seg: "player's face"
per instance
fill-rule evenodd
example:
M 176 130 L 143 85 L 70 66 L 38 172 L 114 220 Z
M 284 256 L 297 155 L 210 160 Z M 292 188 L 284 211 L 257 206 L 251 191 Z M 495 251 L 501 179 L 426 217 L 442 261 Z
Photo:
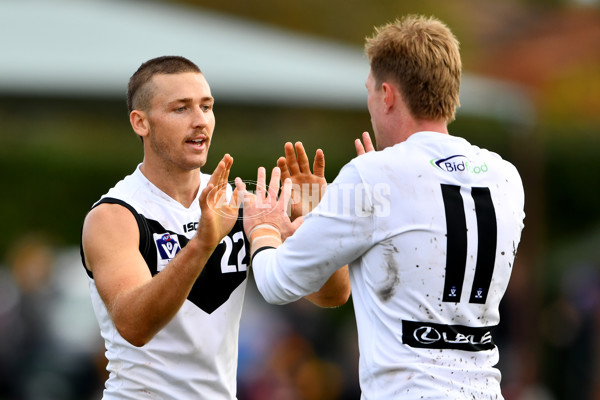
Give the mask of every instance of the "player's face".
M 202 73 L 188 72 L 177 74 L 164 74 L 156 75 L 152 78 L 152 82 L 155 86 L 148 116 L 150 127 L 150 133 L 143 140 L 148 142 L 150 152 L 161 161 L 163 167 L 181 170 L 192 170 L 202 167 L 206 162 L 210 143 L 215 125 L 215 119 L 213 111 L 214 100 L 207 82 Z

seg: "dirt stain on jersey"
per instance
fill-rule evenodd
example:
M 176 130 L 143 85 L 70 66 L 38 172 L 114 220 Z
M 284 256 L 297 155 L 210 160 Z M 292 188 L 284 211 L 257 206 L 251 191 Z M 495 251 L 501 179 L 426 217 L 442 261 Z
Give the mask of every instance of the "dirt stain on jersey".
M 382 242 L 383 250 L 383 256 L 387 274 L 387 276 L 381 288 L 377 293 L 382 302 L 387 302 L 392 298 L 400 282 L 399 271 L 396 258 L 397 256 L 398 250 L 391 241 Z

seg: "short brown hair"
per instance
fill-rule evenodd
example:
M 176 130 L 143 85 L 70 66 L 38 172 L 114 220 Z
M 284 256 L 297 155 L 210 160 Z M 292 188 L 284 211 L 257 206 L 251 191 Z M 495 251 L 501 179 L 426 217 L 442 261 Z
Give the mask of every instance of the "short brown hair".
M 462 68 L 459 50 L 459 42 L 446 25 L 433 17 L 410 15 L 375 29 L 375 34 L 366 40 L 365 51 L 369 59 L 372 74 L 378 86 L 388 79 L 397 84 L 413 116 L 422 119 L 445 119 L 448 123 L 455 118 L 455 109 L 460 105 L 459 98 L 460 77 Z
M 143 63 L 131 77 L 129 81 L 127 95 L 127 106 L 130 113 L 133 109 L 148 110 L 153 93 L 151 85 L 147 85 L 155 74 L 175 74 L 187 72 L 196 72 L 201 73 L 200 68 L 195 64 L 186 58 L 179 56 L 163 56 L 151 59 Z

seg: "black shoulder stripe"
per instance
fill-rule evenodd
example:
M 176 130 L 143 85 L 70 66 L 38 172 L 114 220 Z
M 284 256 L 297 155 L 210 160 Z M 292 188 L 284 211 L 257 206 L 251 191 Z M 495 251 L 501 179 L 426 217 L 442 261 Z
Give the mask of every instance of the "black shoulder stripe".
M 124 207 L 130 211 L 136 220 L 138 227 L 140 236 L 139 243 L 139 250 L 142 255 L 144 255 L 148 253 L 151 247 L 151 234 L 145 218 L 138 213 L 131 205 L 119 199 L 110 197 L 105 197 L 93 205 L 92 209 L 102 204 L 117 204 Z M 89 277 L 93 279 L 93 274 L 87 267 L 85 263 L 85 258 L 82 245 L 80 245 L 80 253 L 82 260 L 82 262 Z
M 83 267 L 88 276 L 88 277 L 93 278 L 92 270 L 91 272 L 87 267 L 85 260 L 85 256 L 84 254 L 82 242 L 80 242 L 80 255 Z

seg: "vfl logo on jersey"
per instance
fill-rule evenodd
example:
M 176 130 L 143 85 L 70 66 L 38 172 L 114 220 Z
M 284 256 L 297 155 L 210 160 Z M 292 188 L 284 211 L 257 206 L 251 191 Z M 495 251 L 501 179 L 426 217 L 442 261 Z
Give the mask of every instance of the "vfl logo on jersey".
M 467 157 L 463 155 L 454 155 L 447 158 L 435 160 L 437 159 L 430 160 L 431 165 L 442 170 L 446 172 L 466 172 L 470 173 L 477 174 L 488 172 L 488 167 L 486 163 L 484 163 L 481 165 L 473 165 L 471 161 Z
M 181 249 L 181 247 L 177 239 L 177 236 L 166 233 L 162 234 L 154 233 L 153 236 L 156 244 L 157 250 L 157 271 L 161 271 L 175 256 Z
M 459 325 L 449 325 L 430 323 L 425 323 L 402 320 L 402 342 L 409 346 L 417 348 L 440 349 L 449 349 L 469 351 L 476 351 L 489 350 L 495 347 L 492 337 L 491 329 L 495 327 L 471 327 Z

